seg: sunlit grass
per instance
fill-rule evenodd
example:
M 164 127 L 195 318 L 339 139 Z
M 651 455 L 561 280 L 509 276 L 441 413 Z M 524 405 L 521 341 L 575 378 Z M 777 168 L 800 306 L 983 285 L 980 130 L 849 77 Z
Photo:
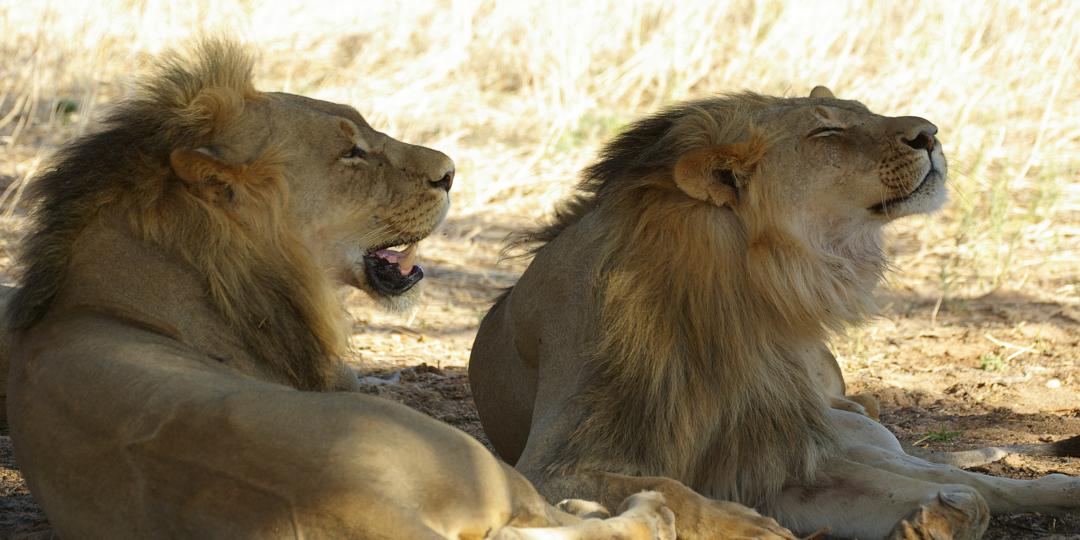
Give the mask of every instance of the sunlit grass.
M 259 51 L 258 85 L 355 104 L 376 127 L 404 140 L 439 147 L 457 160 L 460 173 L 452 218 L 521 224 L 544 214 L 572 185 L 576 174 L 606 138 L 632 118 L 678 100 L 743 89 L 798 96 L 821 83 L 884 114 L 924 116 L 938 124 L 951 163 L 952 203 L 937 216 L 904 221 L 890 229 L 899 246 L 889 287 L 914 291 L 943 304 L 1005 288 L 1072 302 L 1080 301 L 1076 275 L 1080 262 L 1080 44 L 1080 3 L 1066 0 L 1039 2 L 783 2 L 779 1 L 573 2 L 566 0 L 527 2 L 452 1 L 252 3 L 199 0 L 185 2 L 107 0 L 94 3 L 0 1 L 0 179 L 11 186 L 7 206 L 50 149 L 91 125 L 102 102 L 124 94 L 131 79 L 157 53 L 203 32 L 232 34 Z

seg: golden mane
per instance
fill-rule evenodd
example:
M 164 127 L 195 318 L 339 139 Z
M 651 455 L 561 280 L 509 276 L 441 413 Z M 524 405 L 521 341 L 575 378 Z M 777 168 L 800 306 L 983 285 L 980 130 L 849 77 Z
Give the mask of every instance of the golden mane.
M 517 237 L 514 245 L 539 252 L 560 233 L 591 211 L 603 228 L 592 233 L 598 263 L 592 279 L 599 308 L 599 322 L 581 399 L 586 413 L 548 471 L 555 476 L 575 469 L 672 476 L 714 497 L 766 508 L 776 501 L 785 482 L 811 479 L 818 463 L 834 451 L 834 433 L 823 397 L 814 389 L 801 358 L 807 343 L 822 343 L 830 331 L 865 317 L 873 308 L 870 292 L 884 266 L 876 238 L 867 238 L 859 254 L 837 255 L 785 229 L 777 217 L 766 165 L 754 174 L 742 214 L 690 198 L 676 186 L 673 174 L 678 159 L 690 151 L 729 144 L 750 156 L 761 157 L 779 134 L 759 133 L 750 120 L 759 109 L 790 107 L 794 101 L 740 93 L 683 104 L 637 122 L 606 146 L 597 162 L 586 169 L 578 194 L 559 207 L 553 223 Z M 701 433 L 717 433 L 715 442 L 695 440 Z
M 690 150 L 716 144 L 734 143 L 747 137 L 750 126 L 749 116 L 753 110 L 781 103 L 782 99 L 749 92 L 742 92 L 680 104 L 634 122 L 601 149 L 599 159 L 584 170 L 576 193 L 558 204 L 549 223 L 512 235 L 507 250 L 522 250 L 526 253 L 535 253 L 596 206 L 599 200 L 649 187 L 675 188 L 670 178 L 679 156 Z
M 246 202 L 243 213 L 228 212 L 196 196 L 170 168 L 170 154 L 173 150 L 202 148 L 244 111 L 245 104 L 262 98 L 251 83 L 252 58 L 234 43 L 205 39 L 189 54 L 168 53 L 155 73 L 142 81 L 135 96 L 122 103 L 106 117 L 100 129 L 77 140 L 60 150 L 44 173 L 33 182 L 29 196 L 34 205 L 29 233 L 21 248 L 20 288 L 7 309 L 8 322 L 16 332 L 33 326 L 43 317 L 65 280 L 73 246 L 86 226 L 102 215 L 123 216 L 137 235 L 189 263 L 205 280 L 207 292 L 217 310 L 242 337 L 248 349 L 271 370 L 301 389 L 330 389 L 338 374 L 332 359 L 339 356 L 345 348 L 341 309 L 324 274 L 317 268 L 310 252 L 295 238 L 284 214 L 289 191 L 280 166 L 287 156 L 270 142 L 252 161 L 236 167 L 240 179 L 237 196 Z

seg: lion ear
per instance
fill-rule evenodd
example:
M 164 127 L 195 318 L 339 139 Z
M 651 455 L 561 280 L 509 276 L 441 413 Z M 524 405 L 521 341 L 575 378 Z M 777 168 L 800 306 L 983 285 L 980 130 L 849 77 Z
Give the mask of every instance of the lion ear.
M 230 165 L 213 156 L 208 148 L 176 149 L 170 155 L 170 163 L 175 173 L 188 187 L 192 193 L 209 203 L 217 205 L 223 205 L 234 202 L 235 197 L 235 188 L 241 177 L 241 172 L 238 167 Z
M 809 97 L 812 98 L 835 98 L 834 94 L 827 87 L 819 85 L 814 87 L 811 91 Z
M 741 191 L 750 177 L 764 153 L 766 145 L 761 137 L 753 136 L 749 142 L 714 146 L 690 151 L 680 157 L 675 166 L 674 177 L 676 186 L 690 197 L 720 207 L 726 206 L 733 207 L 739 200 Z

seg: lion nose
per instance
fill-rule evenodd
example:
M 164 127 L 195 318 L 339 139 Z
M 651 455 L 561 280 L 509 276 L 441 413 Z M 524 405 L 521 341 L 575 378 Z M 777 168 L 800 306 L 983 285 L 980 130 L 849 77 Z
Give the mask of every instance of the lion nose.
M 937 143 L 935 136 L 939 129 L 933 124 L 920 118 L 908 117 L 905 126 L 902 126 L 897 136 L 901 142 L 911 148 L 918 150 L 932 151 Z
M 441 176 L 438 180 L 429 182 L 435 187 L 443 189 L 448 192 L 449 192 L 453 184 L 453 180 L 455 175 L 455 170 L 451 167 L 446 173 Z
M 908 139 L 907 138 L 903 139 L 903 142 L 910 147 L 919 150 L 923 150 L 932 151 L 935 144 L 934 132 L 936 132 L 936 127 L 933 132 L 928 130 L 920 131 L 912 138 Z

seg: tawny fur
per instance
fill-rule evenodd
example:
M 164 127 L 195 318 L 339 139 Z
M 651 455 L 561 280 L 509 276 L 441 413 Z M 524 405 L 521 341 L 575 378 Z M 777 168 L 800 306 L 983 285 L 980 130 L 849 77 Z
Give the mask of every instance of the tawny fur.
M 750 504 L 803 535 L 828 526 L 837 536 L 869 538 L 932 533 L 937 522 L 958 538 L 977 538 L 986 528 L 990 512 L 1029 511 L 1068 512 L 1077 505 L 1080 481 L 1060 476 L 1020 482 L 937 466 L 904 454 L 894 435 L 862 414 L 862 407 L 844 399 L 842 376 L 826 346 L 828 335 L 873 313 L 873 290 L 885 267 L 880 229 L 892 219 L 936 210 L 944 202 L 947 167 L 934 124 L 918 116 L 877 116 L 858 103 L 829 97 L 773 98 L 745 94 L 688 102 L 636 123 L 606 147 L 597 163 L 587 169 L 579 194 L 557 211 L 555 223 L 520 238 L 536 255 L 516 286 L 501 298 L 480 324 L 470 359 L 470 382 L 482 423 L 496 449 L 550 497 L 598 497 L 640 486 L 660 487 L 652 477 L 669 476 L 707 496 Z M 698 510 L 707 505 L 670 497 L 682 538 L 720 537 Z M 896 523 L 914 511 L 928 518 L 900 526 Z
M 575 468 L 672 476 L 714 497 L 767 507 L 785 483 L 813 477 L 816 464 L 833 451 L 833 434 L 825 414 L 826 406 L 810 382 L 800 354 L 805 343 L 825 340 L 829 331 L 861 320 L 874 309 L 870 294 L 884 267 L 877 234 L 856 237 L 854 243 L 838 246 L 791 233 L 774 205 L 777 186 L 769 183 L 767 167 L 752 168 L 765 152 L 773 137 L 754 131 L 749 115 L 756 109 L 781 104 L 780 100 L 751 93 L 695 102 L 636 123 L 606 147 L 599 161 L 587 170 L 578 197 L 558 208 L 553 224 L 518 237 L 515 245 L 537 250 L 590 211 L 604 214 L 605 230 L 596 232 L 597 274 L 592 277 L 601 311 L 598 337 L 586 377 L 585 410 L 591 411 L 559 454 L 554 472 Z M 671 177 L 680 155 L 723 145 L 735 149 L 735 168 L 745 202 L 719 220 L 714 207 L 686 197 Z M 672 261 L 686 262 L 673 272 Z M 705 433 L 714 440 L 698 440 Z M 640 465 L 627 471 L 628 462 Z
M 368 258 L 386 246 L 423 241 L 446 216 L 454 167 L 451 158 L 433 149 L 407 144 L 374 130 L 353 107 L 284 93 L 257 94 L 249 82 L 250 59 L 234 45 L 210 41 L 198 47 L 192 60 L 169 54 L 159 72 L 107 118 L 102 128 L 63 149 L 34 187 L 36 208 L 22 257 L 27 267 L 7 311 L 13 336 L 0 331 L 0 374 L 10 377 L 11 438 L 26 482 L 60 537 L 125 538 L 170 537 L 225 538 L 445 538 L 674 539 L 673 517 L 659 493 L 632 494 L 621 516 L 585 521 L 548 505 L 530 484 L 470 436 L 397 403 L 361 393 L 304 391 L 354 388 L 356 375 L 337 358 L 344 347 L 341 310 L 332 286 L 350 285 L 385 303 L 406 303 L 418 288 L 387 290 L 365 270 Z M 362 145 L 373 150 L 355 160 L 352 150 Z M 0 287 L 0 304 L 6 304 L 10 290 Z

